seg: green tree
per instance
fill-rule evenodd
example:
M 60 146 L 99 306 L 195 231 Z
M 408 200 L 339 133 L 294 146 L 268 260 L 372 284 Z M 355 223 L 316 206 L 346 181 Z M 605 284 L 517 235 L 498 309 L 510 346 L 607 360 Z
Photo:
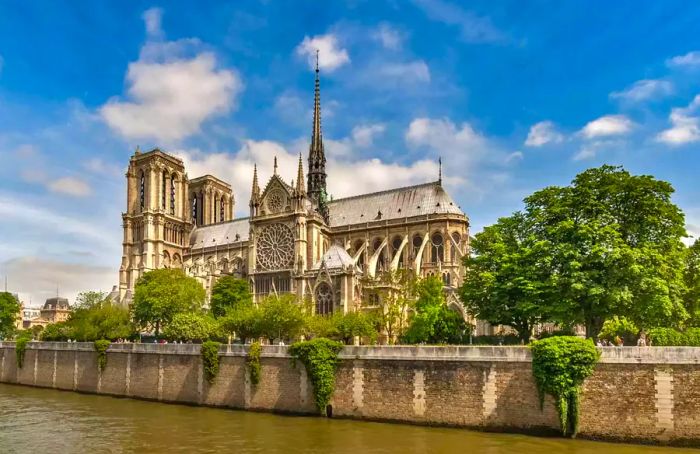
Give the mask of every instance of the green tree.
M 352 344 L 355 337 L 359 337 L 364 338 L 371 342 L 375 341 L 378 333 L 375 327 L 375 321 L 373 315 L 360 311 L 352 311 L 345 314 L 337 313 L 332 316 L 330 321 L 335 328 L 336 336 L 324 336 L 326 337 L 337 338 L 347 344 Z
M 587 337 L 596 337 L 605 321 L 615 315 L 624 316 L 641 328 L 681 323 L 688 316 L 682 301 L 685 286 L 682 277 L 684 247 L 680 239 L 685 235 L 683 212 L 670 200 L 674 188 L 668 183 L 649 176 L 634 176 L 619 167 L 603 166 L 578 174 L 570 186 L 544 188 L 526 199 L 526 215 L 532 224 L 537 239 L 546 242 L 541 259 L 550 270 L 550 292 L 547 308 L 555 319 L 567 325 L 584 323 Z
M 78 294 L 75 301 L 74 308 L 79 309 L 88 309 L 101 306 L 104 304 L 109 303 L 106 293 L 98 291 L 86 291 Z
M 534 326 L 549 319 L 547 304 L 551 295 L 550 270 L 547 251 L 548 243 L 538 238 L 535 234 L 532 223 L 524 213 L 516 212 L 512 216 L 499 219 L 497 223 L 486 228 L 475 236 L 471 242 L 472 256 L 465 257 L 466 277 L 463 285 L 460 289 L 460 296 L 468 312 L 478 318 L 496 325 L 506 325 L 515 329 L 523 342 L 529 342 Z
M 261 314 L 261 333 L 271 341 L 275 339 L 291 339 L 299 336 L 302 332 L 304 325 L 304 315 L 301 305 L 296 302 L 296 296 L 289 294 L 271 295 L 265 298 L 260 304 Z
M 304 335 L 309 339 L 318 338 L 339 339 L 339 334 L 337 325 L 335 322 L 335 317 L 311 314 L 305 318 L 304 329 Z
M 163 330 L 163 335 L 169 339 L 184 341 L 192 340 L 203 341 L 209 339 L 217 334 L 217 322 L 211 315 L 193 312 L 182 312 L 174 315 L 172 319 Z
M 247 339 L 257 339 L 263 335 L 262 326 L 263 328 L 262 316 L 262 312 L 260 308 L 255 306 L 243 306 L 228 311 L 225 316 L 219 319 L 219 323 L 222 334 L 233 336 L 235 335 L 245 343 Z
M 0 338 L 8 338 L 14 333 L 18 316 L 21 308 L 19 301 L 15 297 L 15 296 L 8 292 L 0 292 Z
M 60 326 L 56 328 L 56 332 L 50 332 L 42 337 L 66 335 L 70 339 L 86 342 L 103 339 L 114 340 L 121 338 L 133 338 L 136 332 L 136 328 L 131 320 L 128 309 L 115 305 L 103 301 L 102 305 L 93 305 L 88 308 L 78 308 L 72 312 L 64 327 Z M 55 326 L 60 324 L 47 325 L 47 327 Z
M 684 296 L 685 306 L 690 315 L 689 324 L 693 326 L 700 326 L 700 240 L 696 240 L 693 244 L 685 250 L 684 259 L 685 264 L 683 274 L 686 290 Z
M 205 290 L 195 278 L 186 276 L 182 270 L 174 269 L 160 269 L 147 272 L 139 278 L 136 284 L 133 303 L 131 308 L 134 320 L 141 328 L 153 328 L 157 337 L 160 333 L 161 328 L 168 324 L 176 314 L 184 312 L 192 312 L 201 310 L 205 296 Z
M 227 311 L 244 306 L 248 307 L 253 305 L 253 301 L 248 282 L 247 280 L 236 278 L 232 276 L 224 276 L 217 280 L 212 290 L 210 302 L 210 310 L 215 317 L 222 317 Z
M 415 310 L 410 320 L 410 324 L 402 339 L 405 343 L 425 343 L 436 344 L 463 343 L 465 337 L 470 331 L 470 327 L 459 314 L 448 308 L 445 299 L 442 280 L 435 276 L 430 276 L 417 282 L 416 288 L 417 298 L 415 304 Z
M 386 335 L 388 343 L 392 343 L 403 334 L 408 324 L 408 317 L 415 304 L 417 279 L 412 271 L 405 269 L 400 269 L 393 272 L 388 272 L 381 274 L 376 282 L 370 279 L 365 280 L 365 286 L 368 290 L 364 294 L 363 306 L 372 314 L 374 322 L 379 332 Z

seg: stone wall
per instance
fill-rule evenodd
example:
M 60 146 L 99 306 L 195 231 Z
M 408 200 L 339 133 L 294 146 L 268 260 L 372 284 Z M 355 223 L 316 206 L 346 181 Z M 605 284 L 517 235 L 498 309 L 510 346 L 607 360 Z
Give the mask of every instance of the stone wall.
M 530 349 L 519 347 L 346 347 L 341 354 L 341 363 L 336 376 L 336 390 L 331 402 L 333 417 L 466 427 L 489 431 L 557 432 L 558 420 L 552 400 L 548 398 L 541 410 L 531 371 Z M 220 373 L 211 385 L 205 379 L 198 345 L 114 344 L 108 349 L 106 368 L 101 372 L 97 366 L 97 356 L 92 343 L 33 343 L 27 344 L 23 366 L 17 368 L 14 343 L 0 343 L 0 382 L 162 401 L 298 414 L 318 414 L 314 404 L 312 386 L 303 366 L 289 357 L 287 347 L 273 346 L 262 347 L 262 379 L 257 386 L 250 382 L 245 363 L 246 348 L 242 346 L 221 346 Z M 700 348 L 612 348 L 605 348 L 594 374 L 585 382 L 581 400 L 580 437 L 613 440 L 700 445 Z

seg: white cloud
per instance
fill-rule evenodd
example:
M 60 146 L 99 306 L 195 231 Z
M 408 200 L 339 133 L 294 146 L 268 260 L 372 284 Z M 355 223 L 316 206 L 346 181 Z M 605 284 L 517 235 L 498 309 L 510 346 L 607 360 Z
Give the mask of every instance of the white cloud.
M 551 143 L 561 143 L 564 139 L 564 135 L 557 131 L 553 122 L 549 121 L 543 121 L 535 124 L 531 127 L 525 142 L 525 146 L 532 147 L 539 147 Z
M 385 49 L 394 50 L 400 49 L 404 38 L 401 32 L 386 23 L 381 23 L 372 36 L 374 39 L 380 42 Z
M 693 67 L 700 66 L 700 51 L 692 51 L 682 55 L 673 57 L 667 61 L 667 65 L 671 67 Z
M 580 132 L 585 138 L 590 139 L 613 136 L 623 135 L 629 133 L 634 126 L 633 122 L 623 115 L 606 115 L 588 123 Z
M 373 145 L 374 138 L 378 135 L 382 134 L 385 130 L 385 126 L 382 124 L 368 124 L 364 125 L 360 125 L 353 128 L 351 135 L 354 143 L 361 147 L 368 147 Z
M 85 197 L 91 194 L 91 189 L 89 185 L 80 179 L 73 177 L 64 177 L 47 183 L 47 188 L 53 192 L 76 197 Z
M 700 141 L 700 117 L 697 116 L 697 111 L 700 106 L 700 95 L 697 95 L 691 103 L 685 108 L 673 108 L 669 117 L 672 127 L 660 132 L 656 137 L 657 141 L 670 145 L 677 146 L 689 143 Z
M 481 17 L 470 11 L 462 9 L 460 6 L 441 0 L 414 0 L 414 3 L 425 12 L 429 19 L 458 27 L 460 31 L 461 38 L 466 42 L 479 43 L 487 43 L 502 42 L 507 40 L 505 34 L 496 28 L 488 17 Z
M 661 97 L 669 95 L 673 93 L 673 85 L 670 81 L 655 79 L 643 79 L 636 82 L 624 90 L 610 93 L 610 97 L 614 99 L 618 99 L 631 102 L 639 102 L 651 99 L 657 99 Z
M 430 82 L 431 78 L 429 68 L 423 60 L 417 60 L 412 62 L 402 63 L 388 63 L 384 64 L 377 69 L 377 72 L 380 76 L 385 78 L 400 79 L 407 82 L 420 82 L 418 83 Z
M 350 58 L 346 49 L 340 47 L 336 35 L 330 34 L 315 36 L 311 38 L 306 36 L 296 49 L 296 53 L 301 56 L 306 58 L 310 68 L 314 70 L 316 63 L 316 53 L 318 50 L 319 68 L 331 72 L 343 65 L 350 63 Z
M 41 183 L 47 180 L 47 175 L 43 170 L 36 168 L 28 168 L 30 169 L 25 169 L 20 172 L 20 176 L 22 180 L 28 183 Z
M 85 169 L 93 173 L 106 175 L 118 177 L 121 173 L 121 169 L 117 165 L 110 163 L 105 162 L 102 158 L 94 157 L 83 162 L 82 165 Z
M 233 69 L 218 69 L 214 53 L 201 52 L 189 57 L 182 56 L 198 49 L 199 41 L 194 38 L 165 43 L 157 38 L 161 35 L 160 24 L 160 10 L 152 9 L 143 14 L 149 40 L 144 44 L 139 60 L 130 64 L 126 75 L 128 100 L 110 99 L 98 112 L 110 127 L 128 139 L 154 139 L 167 142 L 177 142 L 200 131 L 201 124 L 213 116 L 229 112 L 235 105 L 236 98 L 243 88 L 239 75 Z

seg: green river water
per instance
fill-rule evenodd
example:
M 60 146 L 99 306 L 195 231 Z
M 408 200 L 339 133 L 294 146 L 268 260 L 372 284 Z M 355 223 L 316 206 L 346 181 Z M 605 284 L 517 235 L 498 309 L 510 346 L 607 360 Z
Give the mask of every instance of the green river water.
M 580 454 L 647 454 L 694 453 L 700 450 L 640 446 L 517 435 L 481 433 L 458 429 L 436 428 L 307 417 L 282 416 L 269 414 L 166 404 L 0 384 L 0 454 L 129 453 L 321 453 L 356 454 L 385 453 L 481 453 L 488 454 L 517 453 L 550 454 L 557 453 Z

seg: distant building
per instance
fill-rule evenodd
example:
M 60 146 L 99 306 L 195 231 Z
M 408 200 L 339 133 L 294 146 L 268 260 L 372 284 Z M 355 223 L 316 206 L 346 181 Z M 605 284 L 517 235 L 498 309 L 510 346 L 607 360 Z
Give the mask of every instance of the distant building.
M 59 297 L 54 297 L 46 300 L 44 306 L 40 309 L 39 317 L 31 319 L 27 325 L 24 325 L 28 328 L 35 326 L 45 326 L 52 323 L 56 323 L 66 321 L 69 317 L 72 310 L 67 299 Z
M 27 329 L 31 327 L 31 321 L 34 319 L 39 318 L 41 314 L 41 310 L 38 308 L 22 307 L 21 314 L 21 318 L 22 328 Z

